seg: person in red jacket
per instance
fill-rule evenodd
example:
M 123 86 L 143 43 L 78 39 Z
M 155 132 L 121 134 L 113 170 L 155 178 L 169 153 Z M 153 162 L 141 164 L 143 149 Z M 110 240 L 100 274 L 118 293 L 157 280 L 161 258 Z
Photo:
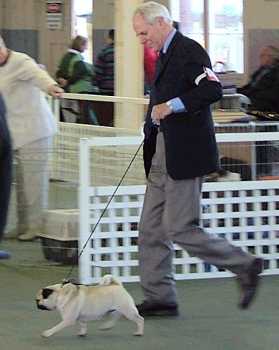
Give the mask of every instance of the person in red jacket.
M 155 74 L 155 69 L 158 56 L 157 52 L 152 48 L 150 48 L 145 45 L 144 46 L 144 77 L 145 93 L 149 93 L 152 84 L 154 80 Z
M 149 93 L 153 82 L 155 77 L 155 73 L 156 65 L 158 58 L 158 54 L 154 49 L 149 47 L 146 45 L 144 45 L 144 81 L 145 93 Z M 179 31 L 180 27 L 179 22 L 175 21 L 174 20 L 172 24 L 175 29 Z

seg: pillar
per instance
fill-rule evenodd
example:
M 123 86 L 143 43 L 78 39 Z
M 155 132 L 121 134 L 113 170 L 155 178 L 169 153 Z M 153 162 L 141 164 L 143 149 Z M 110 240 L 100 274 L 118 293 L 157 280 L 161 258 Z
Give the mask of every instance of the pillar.
M 136 97 L 143 97 L 143 87 L 144 83 L 143 66 L 143 49 L 138 40 L 133 30 L 132 23 L 133 12 L 138 5 L 144 1 L 141 0 L 115 0 L 115 27 L 116 31 L 115 54 L 115 93 L 117 96 Z M 130 103 L 118 103 L 115 107 L 115 112 L 114 123 L 116 127 L 120 127 L 134 129 L 138 129 L 141 127 L 144 117 L 144 106 Z

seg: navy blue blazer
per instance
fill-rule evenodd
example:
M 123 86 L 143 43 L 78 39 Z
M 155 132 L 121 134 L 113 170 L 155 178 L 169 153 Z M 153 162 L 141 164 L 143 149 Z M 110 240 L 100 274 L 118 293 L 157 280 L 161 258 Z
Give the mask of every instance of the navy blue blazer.
M 219 169 L 219 159 L 210 105 L 222 98 L 222 88 L 219 82 L 207 72 L 206 68 L 211 68 L 211 63 L 208 54 L 197 42 L 184 36 L 180 32 L 176 32 L 162 63 L 158 62 L 154 83 L 150 93 L 150 102 L 144 127 L 145 136 L 144 145 L 144 163 L 147 176 L 150 169 L 152 158 L 156 150 L 156 136 L 159 129 L 151 122 L 151 115 L 152 107 L 176 97 L 180 97 L 186 108 L 186 112 L 172 114 L 161 121 L 160 126 L 164 136 L 166 151 L 166 164 L 168 173 L 174 180 L 186 179 L 204 176 Z

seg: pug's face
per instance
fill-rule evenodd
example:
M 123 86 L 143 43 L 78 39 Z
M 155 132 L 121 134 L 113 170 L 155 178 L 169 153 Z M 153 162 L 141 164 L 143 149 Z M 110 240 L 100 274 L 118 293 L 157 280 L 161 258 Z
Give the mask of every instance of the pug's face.
M 54 285 L 42 289 L 39 291 L 36 297 L 36 303 L 38 308 L 42 310 L 49 310 L 47 311 L 55 310 L 57 305 L 58 291 L 59 288 L 61 288 L 61 285 Z

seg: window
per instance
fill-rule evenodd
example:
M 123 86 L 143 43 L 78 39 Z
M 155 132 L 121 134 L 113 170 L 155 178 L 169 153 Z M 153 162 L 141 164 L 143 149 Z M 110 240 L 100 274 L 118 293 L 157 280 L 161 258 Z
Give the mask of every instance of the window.
M 177 6 L 179 9 L 179 20 L 182 33 L 190 37 L 199 42 L 202 46 L 206 48 L 210 56 L 213 65 L 216 71 L 235 71 L 242 74 L 244 70 L 243 40 L 244 36 L 243 29 L 243 0 L 179 0 L 175 0 L 172 7 L 177 11 Z
M 73 11 L 74 25 L 73 36 L 80 35 L 84 36 L 84 37 L 88 38 L 88 48 L 83 54 L 86 61 L 92 63 L 93 56 L 92 55 L 92 20 L 93 4 L 93 0 L 73 0 Z

